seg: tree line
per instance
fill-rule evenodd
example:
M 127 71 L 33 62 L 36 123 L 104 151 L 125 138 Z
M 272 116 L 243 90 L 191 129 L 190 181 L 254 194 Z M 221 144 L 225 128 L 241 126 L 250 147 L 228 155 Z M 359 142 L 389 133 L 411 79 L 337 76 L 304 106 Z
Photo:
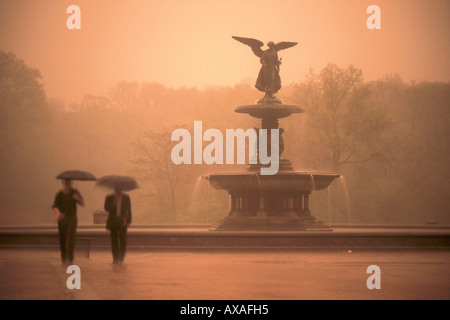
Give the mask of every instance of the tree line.
M 37 69 L 30 68 L 13 54 L 0 51 L 0 108 L 2 116 L 0 121 L 1 213 L 4 224 L 50 223 L 52 198 L 60 186 L 54 177 L 61 171 L 69 169 L 82 169 L 100 176 L 108 174 L 125 174 L 135 176 L 141 187 L 131 193 L 135 223 L 216 223 L 228 213 L 227 191 L 215 191 L 201 176 L 214 172 L 245 170 L 245 165 L 174 165 L 169 157 L 174 143 L 169 139 L 173 130 L 182 127 L 192 129 L 194 120 L 202 120 L 204 127 L 220 129 L 260 127 L 259 120 L 233 112 L 237 106 L 254 103 L 261 95 L 250 82 L 242 82 L 230 87 L 188 88 L 170 88 L 157 83 L 120 81 L 104 95 L 85 95 L 79 103 L 69 104 L 46 96 L 43 79 Z M 284 128 L 285 151 L 283 156 L 291 160 L 296 170 L 314 170 L 340 173 L 344 178 L 334 182 L 328 190 L 313 194 L 312 210 L 317 217 L 327 222 L 382 223 L 423 223 L 430 220 L 448 224 L 450 207 L 448 184 L 450 179 L 450 131 L 450 83 L 430 82 L 405 83 L 398 75 L 390 75 L 376 81 L 365 81 L 361 70 L 354 66 L 341 67 L 330 63 L 318 72 L 310 70 L 304 81 L 283 87 L 278 95 L 284 102 L 298 104 L 305 112 L 280 120 L 280 127 Z M 77 187 L 86 199 L 86 207 L 80 210 L 80 223 L 92 223 L 92 212 L 102 207 L 105 191 L 95 188 L 92 183 L 78 183 Z

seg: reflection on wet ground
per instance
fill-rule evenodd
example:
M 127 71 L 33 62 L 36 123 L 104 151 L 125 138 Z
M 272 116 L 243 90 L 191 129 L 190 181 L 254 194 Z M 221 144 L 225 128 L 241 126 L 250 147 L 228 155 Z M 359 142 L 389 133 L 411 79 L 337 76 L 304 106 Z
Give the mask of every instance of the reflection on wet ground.
M 450 299 L 450 250 L 423 251 L 413 250 L 366 251 L 326 250 L 169 250 L 130 250 L 123 264 L 112 264 L 111 253 L 107 250 L 91 250 L 90 258 L 79 257 L 73 262 L 81 268 L 81 290 L 69 290 L 66 285 L 67 278 L 66 267 L 61 265 L 58 251 L 50 249 L 0 249 L 0 299 L 138 299 L 161 300 L 233 300 L 344 299 Z M 369 265 L 378 265 L 381 270 L 381 290 L 369 290 L 365 284 L 369 276 L 366 272 Z

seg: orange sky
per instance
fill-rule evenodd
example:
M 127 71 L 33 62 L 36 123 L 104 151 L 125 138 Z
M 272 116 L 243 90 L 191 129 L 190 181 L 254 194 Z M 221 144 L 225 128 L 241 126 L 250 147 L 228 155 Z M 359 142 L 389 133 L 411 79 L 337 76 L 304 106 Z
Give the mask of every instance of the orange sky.
M 78 103 L 84 94 L 103 94 L 119 80 L 156 82 L 175 87 L 184 86 L 233 85 L 245 79 L 255 79 L 259 70 L 259 61 L 249 48 L 231 39 L 232 35 L 256 38 L 266 43 L 270 41 L 297 41 L 299 45 L 279 53 L 282 58 L 281 77 L 284 84 L 301 81 L 310 67 L 319 72 L 329 61 L 343 67 L 352 64 L 362 69 L 366 80 L 377 79 L 387 74 L 397 73 L 405 80 L 450 81 L 449 50 L 450 42 L 449 27 L 450 1 L 443 0 L 215 0 L 0 0 L 0 50 L 11 51 L 28 64 L 41 70 L 48 96 Z M 66 25 L 66 7 L 75 3 L 81 7 L 81 30 L 67 30 Z M 381 8 L 381 30 L 367 30 L 367 6 L 375 4 Z

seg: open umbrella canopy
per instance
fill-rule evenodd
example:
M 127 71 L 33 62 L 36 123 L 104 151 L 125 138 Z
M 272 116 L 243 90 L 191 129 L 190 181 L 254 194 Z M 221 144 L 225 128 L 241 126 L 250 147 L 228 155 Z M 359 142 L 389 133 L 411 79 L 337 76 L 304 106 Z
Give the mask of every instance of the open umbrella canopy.
M 97 180 L 95 176 L 88 172 L 79 170 L 68 170 L 63 172 L 56 176 L 56 179 L 66 179 L 70 180 L 89 181 L 93 181 Z
M 112 189 L 116 189 L 117 188 L 123 191 L 130 191 L 138 188 L 139 187 L 135 179 L 131 177 L 127 176 L 115 175 L 108 175 L 102 177 L 98 179 L 96 185 Z

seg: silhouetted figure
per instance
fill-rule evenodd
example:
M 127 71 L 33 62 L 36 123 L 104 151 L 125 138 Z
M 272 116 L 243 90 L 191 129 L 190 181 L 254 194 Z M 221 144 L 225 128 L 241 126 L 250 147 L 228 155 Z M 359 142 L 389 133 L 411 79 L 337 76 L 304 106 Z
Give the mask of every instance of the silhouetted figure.
M 58 224 L 59 239 L 61 256 L 62 263 L 67 263 L 72 264 L 74 257 L 75 238 L 77 226 L 77 204 L 84 206 L 84 201 L 78 190 L 72 188 L 72 181 L 68 179 L 64 179 L 62 182 L 62 190 L 57 193 L 52 208 L 56 215 L 56 219 Z
M 113 259 L 113 263 L 123 262 L 126 253 L 127 239 L 127 229 L 132 220 L 131 209 L 131 203 L 129 195 L 123 193 L 121 189 L 116 188 L 114 194 L 106 196 L 105 200 L 104 209 L 109 213 L 107 221 L 106 228 L 110 230 L 111 244 Z
M 281 89 L 281 79 L 279 73 L 281 61 L 278 57 L 278 51 L 286 49 L 296 45 L 296 42 L 280 42 L 275 44 L 273 41 L 268 42 L 268 49 L 262 51 L 261 47 L 265 44 L 257 39 L 238 37 L 233 36 L 232 38 L 251 47 L 252 50 L 255 55 L 260 58 L 261 66 L 255 86 L 259 90 L 266 93 L 261 102 L 279 102 L 277 98 L 273 95 Z
M 279 67 L 281 62 L 278 57 L 274 42 L 270 42 L 266 45 L 270 48 L 261 52 L 260 57 L 260 61 L 262 65 L 256 81 L 255 87 L 260 91 L 265 92 L 268 97 L 275 100 L 274 94 L 280 90 L 281 86 L 281 79 L 279 73 Z

